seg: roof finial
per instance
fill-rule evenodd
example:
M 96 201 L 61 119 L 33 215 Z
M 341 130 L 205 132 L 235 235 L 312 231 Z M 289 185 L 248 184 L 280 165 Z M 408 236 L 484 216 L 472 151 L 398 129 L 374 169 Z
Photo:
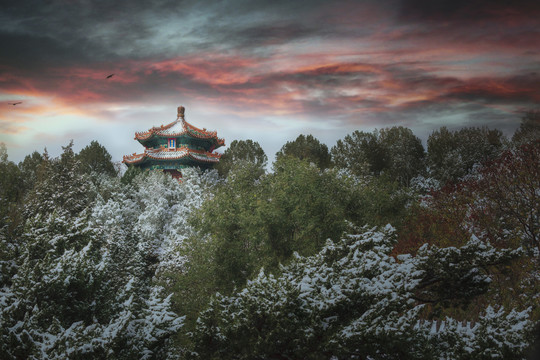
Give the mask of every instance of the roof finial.
M 183 106 L 179 106 L 178 109 L 178 118 L 180 118 L 184 119 L 184 115 L 185 109 Z

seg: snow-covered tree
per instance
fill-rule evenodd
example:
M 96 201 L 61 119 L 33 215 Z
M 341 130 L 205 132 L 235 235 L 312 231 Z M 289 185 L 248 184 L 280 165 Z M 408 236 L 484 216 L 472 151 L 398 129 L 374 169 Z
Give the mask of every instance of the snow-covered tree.
M 211 189 L 218 181 L 218 176 L 216 171 L 202 172 L 197 169 L 185 169 L 183 173 L 183 179 L 181 183 L 163 173 L 153 172 L 135 177 L 131 185 L 124 185 L 117 179 L 105 179 L 101 186 L 103 192 L 108 194 L 106 198 L 100 198 L 93 210 L 91 221 L 91 226 L 105 235 L 110 248 L 119 248 L 124 244 L 126 248 L 118 253 L 119 261 L 124 257 L 124 253 L 138 252 L 145 261 L 145 266 L 154 273 L 159 273 L 166 270 L 181 270 L 184 259 L 181 250 L 183 242 L 186 238 L 192 235 L 193 231 L 187 220 L 190 213 L 193 209 L 199 207 L 202 203 L 211 193 Z
M 217 174 L 202 174 L 195 170 L 186 172 L 182 185 L 162 174 L 142 174 L 132 180 L 132 184 L 124 185 L 119 179 L 105 176 L 91 178 L 81 173 L 70 144 L 59 159 L 45 159 L 38 170 L 39 175 L 34 189 L 26 201 L 24 211 L 26 221 L 23 235 L 17 239 L 20 245 L 18 260 L 9 270 L 13 275 L 8 279 L 2 278 L 0 293 L 0 352 L 4 358 L 62 359 L 67 358 L 156 359 L 168 357 L 168 339 L 183 325 L 183 318 L 171 311 L 171 298 L 155 280 L 161 269 L 179 266 L 175 256 L 189 227 L 184 227 L 185 218 L 193 206 L 198 206 L 204 197 L 206 187 L 216 180 Z
M 404 255 L 397 259 L 389 255 L 395 242 L 392 228 L 388 226 L 381 230 L 365 229 L 359 234 L 347 236 L 339 242 L 328 242 L 321 252 L 311 257 L 297 257 L 292 263 L 282 268 L 280 276 L 267 275 L 263 271 L 242 290 L 231 296 L 217 295 L 200 317 L 193 338 L 195 345 L 192 357 L 204 359 L 265 359 L 269 358 L 344 359 L 522 359 L 529 344 L 532 325 L 527 311 L 505 310 L 498 307 L 489 307 L 475 324 L 466 327 L 451 319 L 445 319 L 446 327 L 437 327 L 430 321 L 421 321 L 420 314 L 425 303 L 459 299 L 466 300 L 484 291 L 491 281 L 485 270 L 488 265 L 507 261 L 519 255 L 519 250 L 498 250 L 474 238 L 461 248 L 422 247 L 416 256 Z

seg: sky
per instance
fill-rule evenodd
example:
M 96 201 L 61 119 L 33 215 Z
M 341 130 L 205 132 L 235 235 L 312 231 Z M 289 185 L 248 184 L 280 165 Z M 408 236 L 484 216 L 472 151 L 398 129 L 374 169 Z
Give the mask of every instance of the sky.
M 301 134 L 311 134 L 331 148 L 336 142 L 355 130 L 368 131 L 394 126 L 408 126 L 425 144 L 429 134 L 445 125 L 452 130 L 467 126 L 486 126 L 500 129 L 508 136 L 512 135 L 525 111 L 540 108 L 540 1 L 468 0 L 284 1 L 240 0 L 234 1 L 128 0 L 20 0 L 0 7 L 0 142 L 6 143 L 10 161 L 18 162 L 34 151 L 43 152 L 46 147 L 50 156 L 58 156 L 72 138 L 76 152 L 95 140 L 107 148 L 115 161 L 121 161 L 123 155 L 142 152 L 143 148 L 134 138 L 134 133 L 174 121 L 180 104 L 186 107 L 186 120 L 196 126 L 213 130 L 229 144 L 234 140 L 252 139 L 261 145 L 271 161 L 281 147 Z

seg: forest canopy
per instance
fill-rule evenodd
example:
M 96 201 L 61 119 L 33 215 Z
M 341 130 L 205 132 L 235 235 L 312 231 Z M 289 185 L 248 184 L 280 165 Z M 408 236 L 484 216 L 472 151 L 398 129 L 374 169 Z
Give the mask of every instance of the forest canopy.
M 214 170 L 186 169 L 180 182 L 161 172 L 147 172 L 131 167 L 121 175 L 106 148 L 94 140 L 77 154 L 69 142 L 57 159 L 35 151 L 18 164 L 8 160 L 6 145 L 0 144 L 0 351 L 6 359 L 134 359 L 524 359 L 531 355 L 535 327 L 540 319 L 540 229 L 539 225 L 540 163 L 539 118 L 537 112 L 529 112 L 511 140 L 496 129 L 466 128 L 453 131 L 443 127 L 430 134 L 426 146 L 406 127 L 392 127 L 369 132 L 354 131 L 329 148 L 307 133 L 284 145 L 267 171 L 268 158 L 256 140 L 234 140 Z

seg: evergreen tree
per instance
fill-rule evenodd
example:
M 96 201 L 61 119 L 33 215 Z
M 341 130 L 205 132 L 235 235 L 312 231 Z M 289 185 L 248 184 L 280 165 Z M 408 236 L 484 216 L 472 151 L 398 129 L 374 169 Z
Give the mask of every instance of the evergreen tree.
M 303 254 L 312 254 L 322 247 L 327 238 L 338 238 L 345 227 L 345 202 L 343 198 L 345 191 L 333 172 L 322 172 L 315 166 L 293 157 L 282 157 L 274 163 L 275 173 L 267 175 L 259 179 L 254 170 L 255 164 L 246 164 L 231 171 L 226 182 L 216 190 L 215 196 L 204 203 L 197 213 L 194 223 L 197 230 L 209 237 L 207 245 L 215 264 L 214 272 L 215 286 L 225 292 L 230 292 L 235 287 L 243 286 L 246 280 L 255 274 L 262 265 L 275 271 L 279 263 L 288 261 L 295 250 Z
M 464 128 L 453 132 L 449 131 L 445 126 L 430 135 L 427 142 L 428 146 L 428 150 L 427 159 L 431 174 L 431 176 L 443 184 L 449 182 L 456 182 L 461 178 L 466 175 L 476 166 L 478 166 L 487 161 L 497 157 L 503 149 L 505 139 L 501 131 L 496 129 L 480 128 Z
M 81 172 L 70 142 L 59 159 L 49 160 L 47 154 L 38 169 L 37 183 L 25 204 L 26 225 L 24 233 L 18 240 L 21 245 L 16 271 L 9 282 L 4 282 L 0 296 L 0 352 L 7 358 L 108 358 L 115 359 L 148 358 L 158 359 L 167 357 L 169 337 L 181 327 L 183 320 L 171 311 L 170 297 L 165 296 L 162 289 L 153 282 L 156 266 L 152 259 L 155 240 L 140 236 L 138 232 L 126 231 L 134 223 L 124 223 L 138 218 L 137 201 L 126 201 L 133 187 L 122 188 L 119 180 L 94 187 L 86 174 Z M 114 199 L 123 199 L 122 207 L 114 211 Z M 103 195 L 113 211 L 102 209 Z M 96 189 L 103 192 L 96 199 Z M 123 229 L 115 224 L 123 224 Z M 105 222 L 99 221 L 99 215 Z
M 106 149 L 96 141 L 94 140 L 87 146 L 81 150 L 77 156 L 77 158 L 80 162 L 81 166 L 81 171 L 89 174 L 93 172 L 93 173 L 104 174 L 111 176 L 116 176 L 116 171 L 113 164 L 111 160 L 112 158 Z
M 22 175 L 18 167 L 12 162 L 8 160 L 7 148 L 4 143 L 0 143 L 0 228 L 6 226 L 13 221 L 17 210 L 18 203 L 21 199 L 24 189 L 21 185 L 22 179 Z
M 265 168 L 267 164 L 267 157 L 263 150 L 258 143 L 251 140 L 234 140 L 223 154 L 220 159 L 219 163 L 214 166 L 222 176 L 227 176 L 232 167 L 240 162 L 246 161 L 255 164 L 261 176 L 265 172 Z
M 473 238 L 462 248 L 441 248 L 424 246 L 416 256 L 402 256 L 397 259 L 389 255 L 395 240 L 390 226 L 378 231 L 365 229 L 360 233 L 348 236 L 337 242 L 329 241 L 322 251 L 311 257 L 297 257 L 276 277 L 262 272 L 243 289 L 232 296 L 216 295 L 206 310 L 202 312 L 193 339 L 195 346 L 194 358 L 209 359 L 250 359 L 263 358 L 341 359 L 362 358 L 385 359 L 438 359 L 442 358 L 463 359 L 522 359 L 531 339 L 532 322 L 528 318 L 528 311 L 507 311 L 489 306 L 474 326 L 464 326 L 452 319 L 445 319 L 446 326 L 436 327 L 433 322 L 419 320 L 424 302 L 466 301 L 485 291 L 490 282 L 490 275 L 485 270 L 488 264 L 507 262 L 520 254 L 517 250 L 498 250 Z
M 24 160 L 18 164 L 18 166 L 22 174 L 25 192 L 31 191 L 35 184 L 37 176 L 37 171 L 43 159 L 42 155 L 35 151 L 30 155 L 25 156 Z
M 276 161 L 283 157 L 292 156 L 305 161 L 314 163 L 319 169 L 323 170 L 331 166 L 331 157 L 328 150 L 329 148 L 311 135 L 299 135 L 296 140 L 286 143 L 276 154 Z
M 525 113 L 521 120 L 520 126 L 519 127 L 514 134 L 512 138 L 512 142 L 517 145 L 522 145 L 540 139 L 540 110 L 532 110 Z
M 120 181 L 124 184 L 130 184 L 133 180 L 135 178 L 142 173 L 143 173 L 143 171 L 140 167 L 132 166 L 128 166 L 127 170 L 123 175 Z
M 348 135 L 342 140 L 338 140 L 336 144 L 331 150 L 332 158 L 337 167 L 350 170 L 356 175 L 361 176 L 370 175 L 379 176 L 383 174 L 388 178 L 396 181 L 403 186 L 409 186 L 412 179 L 421 174 L 424 169 L 424 149 L 419 138 L 414 135 L 411 130 L 403 127 L 393 127 L 374 131 L 370 133 L 356 131 Z
M 332 159 L 336 166 L 343 169 L 349 169 L 354 174 L 360 176 L 368 174 L 378 175 L 386 166 L 387 159 L 382 147 L 378 141 L 377 132 L 369 133 L 356 130 L 351 134 L 346 135 L 343 140 L 338 140 L 335 146 L 331 148 Z
M 382 148 L 386 150 L 388 162 L 385 171 L 390 178 L 395 180 L 402 185 L 406 186 L 410 186 L 411 180 L 421 174 L 425 170 L 424 158 L 425 152 L 420 139 L 413 134 L 411 130 L 400 126 L 401 127 L 384 128 L 379 133 L 379 140 Z

